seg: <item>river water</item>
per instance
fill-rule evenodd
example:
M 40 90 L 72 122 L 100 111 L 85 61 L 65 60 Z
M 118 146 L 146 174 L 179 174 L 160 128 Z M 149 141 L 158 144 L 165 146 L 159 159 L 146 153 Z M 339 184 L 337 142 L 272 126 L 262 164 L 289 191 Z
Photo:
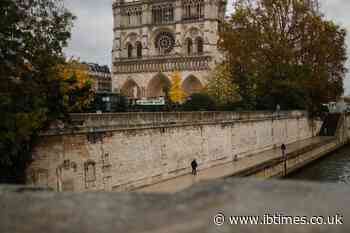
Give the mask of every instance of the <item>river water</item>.
M 321 182 L 326 182 L 339 183 L 350 184 L 350 144 L 328 155 L 324 158 L 315 162 L 304 168 L 288 176 L 287 179 L 296 180 L 301 180 Z

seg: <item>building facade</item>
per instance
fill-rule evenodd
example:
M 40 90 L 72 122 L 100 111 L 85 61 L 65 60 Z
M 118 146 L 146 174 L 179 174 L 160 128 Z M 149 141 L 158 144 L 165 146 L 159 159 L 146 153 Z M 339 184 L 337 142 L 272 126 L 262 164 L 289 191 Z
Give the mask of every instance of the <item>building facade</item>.
M 109 67 L 105 65 L 103 66 L 100 65 L 95 63 L 82 63 L 86 65 L 87 65 L 88 75 L 91 77 L 92 81 L 92 87 L 95 93 L 110 93 L 112 92 L 112 88 L 111 73 Z
M 112 78 L 113 90 L 120 92 L 132 99 L 149 99 L 161 97 L 165 95 L 164 91 L 171 86 L 171 75 L 175 70 L 180 73 L 182 81 L 182 88 L 187 95 L 197 92 L 204 87 L 207 81 L 209 72 L 221 58 L 217 45 L 220 24 L 224 21 L 227 0 L 115 0 L 113 4 L 114 22 L 114 30 Z

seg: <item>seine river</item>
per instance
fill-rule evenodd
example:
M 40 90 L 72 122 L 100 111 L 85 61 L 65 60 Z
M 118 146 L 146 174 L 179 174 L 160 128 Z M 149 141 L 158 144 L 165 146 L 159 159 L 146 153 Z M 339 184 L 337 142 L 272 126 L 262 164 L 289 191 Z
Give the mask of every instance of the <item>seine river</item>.
M 287 179 L 296 180 L 304 180 L 320 182 L 324 182 L 341 183 L 350 184 L 350 145 L 344 147 L 320 160 L 319 160 L 308 166 L 288 176 Z

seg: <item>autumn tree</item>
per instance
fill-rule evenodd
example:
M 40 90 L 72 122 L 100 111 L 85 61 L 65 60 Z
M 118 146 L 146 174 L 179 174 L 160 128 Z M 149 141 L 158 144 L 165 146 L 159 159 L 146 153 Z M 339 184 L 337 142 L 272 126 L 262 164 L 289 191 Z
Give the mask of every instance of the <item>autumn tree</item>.
M 66 63 L 61 49 L 67 45 L 74 17 L 63 5 L 62 0 L 33 0 L 29 1 L 15 0 L 0 0 L 0 7 L 0 93 L 0 182 L 23 182 L 25 168 L 31 160 L 31 151 L 40 131 L 57 119 L 63 119 L 67 115 L 63 103 L 61 88 L 63 84 L 60 75 L 59 65 Z
M 172 81 L 169 94 L 170 100 L 174 103 L 181 103 L 183 100 L 185 96 L 185 94 L 182 89 L 181 84 L 181 77 L 179 72 L 176 71 L 171 74 L 171 79 Z
M 343 93 L 343 79 L 346 72 L 345 63 L 347 58 L 345 42 L 346 30 L 326 19 L 319 11 L 317 0 L 237 0 L 234 4 L 234 10 L 229 21 L 224 25 L 220 38 L 219 45 L 225 54 L 227 64 L 230 69 L 230 77 L 238 86 L 242 101 L 248 101 L 254 104 L 256 108 L 265 109 L 274 109 L 277 104 L 281 105 L 283 109 L 300 108 L 306 108 L 312 112 L 317 111 L 321 104 L 337 98 Z
M 58 66 L 60 72 L 58 77 L 61 79 L 61 85 L 60 90 L 62 94 L 63 98 L 63 105 L 66 111 L 71 112 L 81 112 L 85 110 L 89 105 L 93 101 L 95 94 L 92 89 L 92 77 L 89 76 L 88 69 L 88 65 L 81 63 L 77 60 L 71 58 L 65 63 Z
M 208 83 L 204 91 L 216 102 L 216 105 L 221 106 L 232 104 L 240 100 L 238 87 L 236 83 L 234 83 L 231 77 L 229 68 L 227 64 L 220 64 L 213 70 L 208 79 Z

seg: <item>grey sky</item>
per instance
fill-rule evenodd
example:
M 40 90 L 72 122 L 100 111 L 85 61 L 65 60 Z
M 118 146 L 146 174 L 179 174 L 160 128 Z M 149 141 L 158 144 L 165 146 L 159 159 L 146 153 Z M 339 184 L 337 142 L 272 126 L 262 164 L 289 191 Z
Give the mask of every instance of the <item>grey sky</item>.
M 64 0 L 67 8 L 71 10 L 78 18 L 75 23 L 72 38 L 68 47 L 65 51 L 67 56 L 73 56 L 82 60 L 80 61 L 96 62 L 102 65 L 106 64 L 106 65 L 111 66 L 111 52 L 113 37 L 113 33 L 112 0 Z M 350 0 L 321 0 L 322 10 L 328 18 L 334 20 L 339 24 L 346 28 L 350 34 Z M 345 83 L 346 94 L 350 94 L 350 74 L 348 74 Z M 349 33 L 347 40 L 350 55 L 350 35 Z M 230 10 L 232 4 L 232 0 L 228 0 L 228 10 Z M 348 62 L 348 67 L 350 67 L 350 63 Z

